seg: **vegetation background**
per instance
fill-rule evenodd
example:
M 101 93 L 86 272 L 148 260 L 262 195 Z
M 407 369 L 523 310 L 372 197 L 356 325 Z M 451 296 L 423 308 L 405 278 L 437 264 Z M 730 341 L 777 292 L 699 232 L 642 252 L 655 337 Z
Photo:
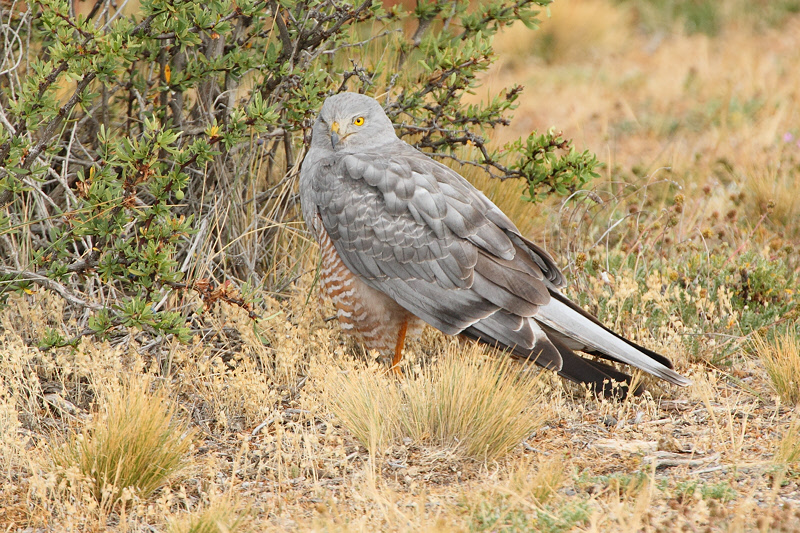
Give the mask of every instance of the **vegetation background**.
M 396 4 L 312 2 L 70 2 L 0 2 L 3 41 L 0 68 L 0 298 L 0 523 L 7 531 L 261 531 L 266 530 L 419 531 L 800 530 L 800 351 L 798 347 L 800 115 L 800 2 L 614 0 Z M 316 252 L 296 214 L 296 177 L 308 128 L 325 95 L 343 86 L 381 96 L 404 137 L 459 169 L 556 256 L 572 282 L 570 294 L 614 329 L 670 357 L 696 383 L 683 391 L 648 382 L 649 394 L 622 402 L 610 402 L 477 348 L 466 349 L 431 331 L 409 347 L 404 379 L 386 376 L 380 364 L 343 338 L 315 293 Z

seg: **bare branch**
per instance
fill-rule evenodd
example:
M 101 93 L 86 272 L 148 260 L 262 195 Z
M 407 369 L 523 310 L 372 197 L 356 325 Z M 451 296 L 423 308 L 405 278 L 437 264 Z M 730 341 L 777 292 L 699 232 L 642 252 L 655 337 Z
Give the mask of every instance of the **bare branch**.
M 14 281 L 20 282 L 25 281 L 30 281 L 43 288 L 57 293 L 68 302 L 79 307 L 95 310 L 104 309 L 104 306 L 92 302 L 88 302 L 76 296 L 68 289 L 63 285 L 41 274 L 29 271 L 11 269 L 0 265 L 0 275 L 9 276 L 14 276 Z

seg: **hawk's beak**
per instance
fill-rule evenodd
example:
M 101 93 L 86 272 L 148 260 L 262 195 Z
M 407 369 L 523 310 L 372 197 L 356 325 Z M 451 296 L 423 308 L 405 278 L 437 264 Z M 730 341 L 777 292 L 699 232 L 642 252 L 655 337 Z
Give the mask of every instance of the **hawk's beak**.
M 338 143 L 340 139 L 339 132 L 339 126 L 338 122 L 333 122 L 331 125 L 331 133 L 330 138 L 332 147 L 335 148 Z

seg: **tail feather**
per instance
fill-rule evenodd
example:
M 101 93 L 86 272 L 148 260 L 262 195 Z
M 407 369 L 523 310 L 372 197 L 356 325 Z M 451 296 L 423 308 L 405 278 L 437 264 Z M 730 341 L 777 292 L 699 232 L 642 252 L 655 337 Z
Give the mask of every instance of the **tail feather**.
M 530 326 L 534 333 L 534 345 L 531 349 L 520 345 L 509 346 L 509 335 L 499 335 L 489 316 L 461 332 L 463 336 L 500 349 L 508 350 L 513 357 L 536 362 L 540 366 L 557 371 L 559 375 L 572 381 L 589 385 L 598 394 L 624 397 L 628 394 L 640 395 L 643 390 L 641 384 L 631 389 L 631 376 L 610 364 L 580 356 L 574 352 L 578 351 L 614 362 L 630 365 L 676 385 L 687 386 L 691 381 L 673 370 L 673 365 L 666 357 L 626 339 L 607 328 L 597 319 L 579 307 L 555 290 L 551 290 L 552 299 L 546 304 L 539 307 L 537 313 L 530 319 Z
M 570 350 L 558 341 L 553 344 L 559 349 L 563 363 L 562 370 L 558 372 L 560 376 L 575 382 L 591 386 L 595 393 L 605 396 L 618 396 L 623 398 L 630 394 L 637 396 L 644 391 L 643 385 L 637 384 L 631 391 L 631 376 L 606 363 L 581 357 Z
M 609 360 L 631 365 L 655 376 L 680 386 L 687 386 L 692 382 L 674 371 L 670 362 L 664 357 L 649 350 L 645 351 L 633 343 L 612 332 L 596 320 L 588 320 L 584 313 L 576 312 L 575 305 L 567 305 L 561 299 L 555 298 L 540 308 L 534 318 L 540 324 L 577 344 L 579 350 L 597 354 Z M 576 349 L 571 343 L 569 349 Z
M 563 364 L 560 350 L 556 348 L 544 334 L 536 338 L 536 342 L 532 348 L 526 349 L 519 346 L 509 346 L 493 337 L 480 329 L 478 323 L 462 331 L 460 335 L 471 340 L 479 342 L 500 350 L 505 350 L 510 351 L 511 355 L 518 359 L 523 359 L 535 362 L 539 365 L 550 370 L 561 371 Z
M 642 352 L 650 358 L 671 369 L 673 368 L 673 364 L 669 359 L 662 355 L 625 338 L 608 328 L 594 316 L 577 305 L 559 292 L 550 290 L 551 297 L 565 305 L 591 322 L 599 326 L 609 333 L 614 336 Z M 610 355 L 599 351 L 585 351 L 588 353 L 602 357 L 613 361 L 622 362 Z

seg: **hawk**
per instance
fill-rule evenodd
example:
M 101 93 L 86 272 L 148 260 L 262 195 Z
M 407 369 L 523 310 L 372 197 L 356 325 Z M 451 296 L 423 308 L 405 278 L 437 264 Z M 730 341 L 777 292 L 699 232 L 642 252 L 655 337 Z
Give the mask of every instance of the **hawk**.
M 629 387 L 631 377 L 610 364 L 578 355 L 576 351 L 632 366 L 679 386 L 687 386 L 691 381 L 674 371 L 670 360 L 615 333 L 559 292 L 566 280 L 550 255 L 525 237 L 499 208 L 455 171 L 424 154 L 397 137 L 392 123 L 378 102 L 369 96 L 353 93 L 341 93 L 327 98 L 313 127 L 310 148 L 301 166 L 300 195 L 304 219 L 321 248 L 320 282 L 323 292 L 333 300 L 342 328 L 359 336 L 367 348 L 393 355 L 393 369 L 400 363 L 405 338 L 420 333 L 426 323 L 449 335 L 459 335 L 502 349 L 519 358 L 531 360 L 563 377 L 592 387 L 596 392 L 609 393 L 612 381 Z

